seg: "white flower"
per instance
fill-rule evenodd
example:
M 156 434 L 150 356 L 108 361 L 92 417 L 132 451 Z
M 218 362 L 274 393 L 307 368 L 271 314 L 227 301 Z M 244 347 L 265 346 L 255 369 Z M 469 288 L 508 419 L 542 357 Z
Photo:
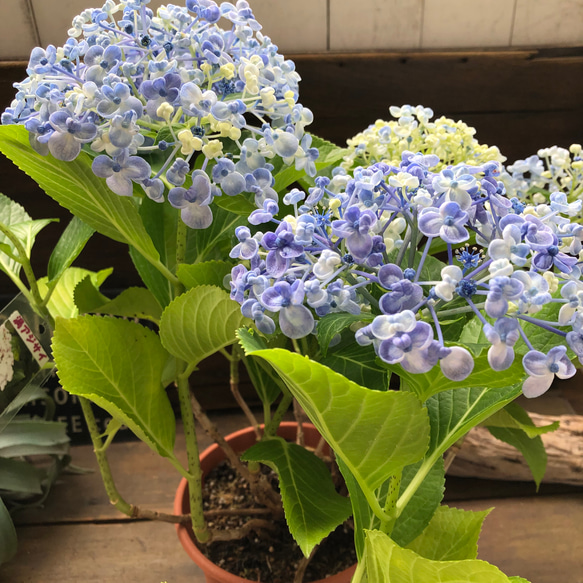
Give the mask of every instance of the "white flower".
M 313 270 L 314 275 L 319 279 L 324 280 L 329 277 L 334 273 L 336 266 L 340 265 L 342 261 L 340 255 L 326 248 L 321 254 L 316 264 L 314 265 Z
M 453 299 L 453 293 L 459 282 L 463 277 L 463 272 L 459 267 L 451 265 L 443 268 L 441 272 L 442 281 L 435 286 L 435 293 L 441 300 L 450 301 Z
M 5 325 L 1 325 L 0 328 L 0 391 L 4 390 L 13 377 L 14 358 L 11 341 L 12 337 Z

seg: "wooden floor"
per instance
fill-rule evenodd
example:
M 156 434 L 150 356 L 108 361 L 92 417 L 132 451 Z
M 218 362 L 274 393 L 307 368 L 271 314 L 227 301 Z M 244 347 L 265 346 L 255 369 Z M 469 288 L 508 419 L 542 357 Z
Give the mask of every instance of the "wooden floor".
M 173 525 L 129 520 L 120 515 L 107 501 L 98 472 L 81 475 L 63 475 L 54 489 L 44 508 L 25 511 L 16 517 L 19 545 L 18 555 L 0 570 L 0 583 L 204 583 L 204 578 L 179 545 Z M 446 499 L 448 504 L 467 509 L 477 510 L 496 507 L 486 521 L 480 541 L 480 557 L 494 563 L 509 575 L 519 575 L 534 583 L 583 583 L 583 488 L 544 484 L 537 496 L 531 483 L 510 483 L 462 478 L 448 478 Z M 120 491 L 129 502 L 171 513 L 174 492 L 179 480 L 174 468 L 141 443 L 132 442 L 111 445 L 110 462 Z M 97 469 L 90 446 L 78 446 L 73 449 L 73 463 L 81 467 Z M 223 413 L 214 416 L 223 431 L 228 432 L 246 425 L 240 414 Z M 184 457 L 184 444 L 180 436 L 176 450 Z M 204 435 L 199 435 L 201 446 L 206 447 L 210 440 Z

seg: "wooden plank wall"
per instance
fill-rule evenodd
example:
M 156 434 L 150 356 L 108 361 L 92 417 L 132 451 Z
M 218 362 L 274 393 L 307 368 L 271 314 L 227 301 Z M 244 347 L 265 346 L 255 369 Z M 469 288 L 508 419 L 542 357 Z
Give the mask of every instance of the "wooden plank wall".
M 583 99 L 583 47 L 539 50 L 463 52 L 420 52 L 299 55 L 293 58 L 302 77 L 300 101 L 314 112 L 315 120 L 310 130 L 339 144 L 380 118 L 388 119 L 388 105 L 421 104 L 431 107 L 437 115 L 446 115 L 475 126 L 480 142 L 497 145 L 510 161 L 530 155 L 539 148 L 555 144 L 567 147 L 572 143 L 583 141 L 583 117 L 580 112 Z M 44 273 L 51 248 L 68 219 L 68 213 L 39 191 L 35 184 L 5 159 L 0 159 L 0 190 L 25 206 L 33 217 L 61 217 L 61 225 L 50 225 L 39 237 L 39 243 L 35 248 L 34 265 L 38 273 Z M 139 283 L 124 247 L 95 235 L 78 262 L 89 268 L 98 269 L 112 266 L 116 269 L 106 284 L 113 290 Z M 25 78 L 25 65 L 21 63 L 0 63 L 0 110 L 8 106 L 14 94 L 13 83 Z M 0 294 L 14 294 L 14 288 L 3 277 L 0 282 Z

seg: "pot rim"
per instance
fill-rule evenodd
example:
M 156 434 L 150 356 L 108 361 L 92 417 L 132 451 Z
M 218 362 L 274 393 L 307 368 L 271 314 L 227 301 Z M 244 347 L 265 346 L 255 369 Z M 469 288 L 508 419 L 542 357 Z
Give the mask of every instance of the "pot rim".
M 176 524 L 175 527 L 181 544 L 186 552 L 204 573 L 217 577 L 225 583 L 253 583 L 252 581 L 242 578 L 223 569 L 208 559 L 199 549 L 195 543 L 188 526 L 183 524 Z M 174 503 L 174 514 L 183 514 L 183 502 L 187 496 L 188 481 L 182 478 L 176 492 Z M 356 564 L 347 569 L 324 579 L 311 583 L 347 583 L 356 569 Z M 230 434 L 225 437 L 225 441 L 231 441 L 254 432 L 253 427 L 246 427 Z M 200 455 L 201 462 L 221 449 L 218 444 L 214 443 L 203 451 Z M 297 424 L 294 420 L 280 423 L 280 429 L 288 430 L 297 428 Z M 315 431 L 315 427 L 309 423 L 302 423 L 303 427 Z M 262 430 L 264 425 L 259 425 Z

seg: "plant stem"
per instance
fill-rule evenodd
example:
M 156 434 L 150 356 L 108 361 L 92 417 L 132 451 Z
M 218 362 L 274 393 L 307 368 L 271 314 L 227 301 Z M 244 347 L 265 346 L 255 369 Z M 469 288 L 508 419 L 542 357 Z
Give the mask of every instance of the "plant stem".
M 386 534 L 390 535 L 394 526 L 397 517 L 396 514 L 396 504 L 398 497 L 400 488 L 402 473 L 402 469 L 395 474 L 396 475 L 391 476 L 387 495 L 385 501 L 384 511 L 390 519 L 381 522 L 380 526 L 380 530 Z
M 105 450 L 90 402 L 85 398 L 79 395 L 79 399 L 88 429 L 90 434 L 105 490 L 111 503 L 121 512 L 132 517 L 132 506 L 123 499 L 117 490 L 113 478 Z
M 193 414 L 190 403 L 190 391 L 188 375 L 184 375 L 185 363 L 177 359 L 176 362 L 178 394 L 186 442 L 189 478 L 187 478 L 188 482 L 191 520 L 194 533 L 198 541 L 202 543 L 207 542 L 210 538 L 210 533 L 204 519 L 202 497 L 202 474 L 199 457 L 199 452 Z
M 289 407 L 292 402 L 293 398 L 292 394 L 287 389 L 283 390 L 282 388 L 282 397 L 278 406 L 277 407 L 269 424 L 266 424 L 264 430 L 264 436 L 274 436 L 276 433 L 285 413 Z

